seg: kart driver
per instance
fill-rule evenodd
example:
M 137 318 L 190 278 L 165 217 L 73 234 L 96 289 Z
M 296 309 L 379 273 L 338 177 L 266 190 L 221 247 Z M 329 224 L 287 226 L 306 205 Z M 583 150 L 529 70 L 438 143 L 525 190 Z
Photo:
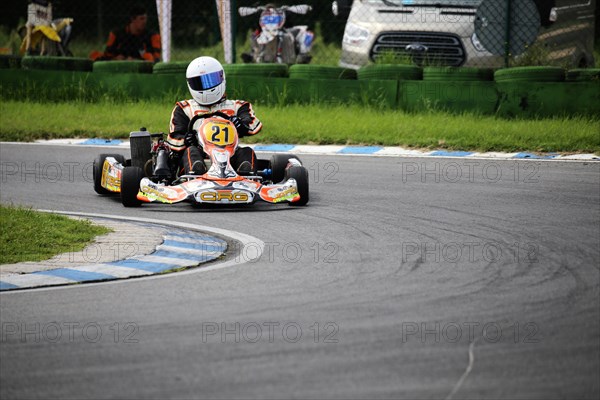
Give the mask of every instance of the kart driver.
M 196 132 L 188 132 L 188 124 L 195 115 L 211 113 L 217 111 L 230 115 L 230 121 L 235 125 L 239 138 L 257 134 L 262 128 L 262 123 L 256 118 L 250 103 L 242 100 L 231 100 L 226 98 L 226 81 L 223 67 L 215 58 L 203 56 L 195 59 L 188 65 L 186 72 L 187 83 L 192 99 L 177 102 L 172 112 L 167 142 L 171 150 L 172 164 L 178 167 L 180 173 L 200 175 L 207 172 L 202 147 L 198 144 Z M 232 166 L 241 175 L 250 175 L 255 173 L 255 153 L 250 147 L 238 147 L 231 159 Z

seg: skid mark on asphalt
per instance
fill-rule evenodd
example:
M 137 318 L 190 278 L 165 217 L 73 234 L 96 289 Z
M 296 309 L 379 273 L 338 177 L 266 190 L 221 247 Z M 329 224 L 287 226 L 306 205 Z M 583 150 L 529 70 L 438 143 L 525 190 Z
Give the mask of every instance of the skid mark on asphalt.
M 468 376 L 472 370 L 475 361 L 474 352 L 475 343 L 479 339 L 477 338 L 470 343 L 468 351 L 469 361 L 467 366 L 464 372 L 457 382 L 454 386 L 452 390 L 445 398 L 445 400 L 451 400 L 461 387 Z

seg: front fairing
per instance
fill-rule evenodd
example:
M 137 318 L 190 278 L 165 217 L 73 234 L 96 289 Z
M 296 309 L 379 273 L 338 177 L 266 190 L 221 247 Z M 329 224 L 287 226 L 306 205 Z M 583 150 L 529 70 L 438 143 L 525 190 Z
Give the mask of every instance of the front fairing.
M 219 178 L 223 179 L 232 178 L 238 176 L 235 170 L 231 167 L 230 161 L 231 155 L 227 149 L 213 148 L 210 154 L 211 162 L 211 166 L 207 174 L 213 178 Z
M 145 202 L 155 202 L 171 204 L 187 201 L 199 204 L 250 204 L 260 200 L 269 203 L 293 202 L 300 199 L 298 191 L 297 182 L 291 178 L 282 183 L 265 185 L 259 182 L 238 176 L 227 179 L 218 179 L 211 177 L 207 174 L 174 186 L 169 186 L 155 183 L 147 178 L 142 179 L 138 199 Z

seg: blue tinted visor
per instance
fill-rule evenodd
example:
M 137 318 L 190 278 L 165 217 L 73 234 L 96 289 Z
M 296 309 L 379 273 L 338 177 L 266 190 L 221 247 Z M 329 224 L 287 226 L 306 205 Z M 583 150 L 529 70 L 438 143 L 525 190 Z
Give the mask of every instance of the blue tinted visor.
M 282 15 L 275 14 L 273 15 L 262 15 L 260 19 L 263 24 L 268 25 L 277 25 L 281 24 L 283 20 Z
M 216 87 L 224 81 L 224 75 L 223 71 L 218 71 L 216 72 L 209 73 L 195 77 L 187 78 L 188 83 L 191 89 L 196 91 L 200 91 L 210 89 Z

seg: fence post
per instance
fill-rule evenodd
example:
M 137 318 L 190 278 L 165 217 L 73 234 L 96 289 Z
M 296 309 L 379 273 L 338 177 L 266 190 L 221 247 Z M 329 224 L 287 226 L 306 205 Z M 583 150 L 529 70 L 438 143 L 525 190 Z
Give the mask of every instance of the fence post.
M 232 51 L 231 49 L 232 57 L 232 63 L 236 63 L 236 42 L 237 20 L 237 0 L 231 0 L 230 6 L 231 18 L 231 41 Z
M 510 44 L 511 22 L 512 4 L 512 0 L 506 0 L 507 4 L 505 35 L 505 67 L 508 68 L 509 66 Z

